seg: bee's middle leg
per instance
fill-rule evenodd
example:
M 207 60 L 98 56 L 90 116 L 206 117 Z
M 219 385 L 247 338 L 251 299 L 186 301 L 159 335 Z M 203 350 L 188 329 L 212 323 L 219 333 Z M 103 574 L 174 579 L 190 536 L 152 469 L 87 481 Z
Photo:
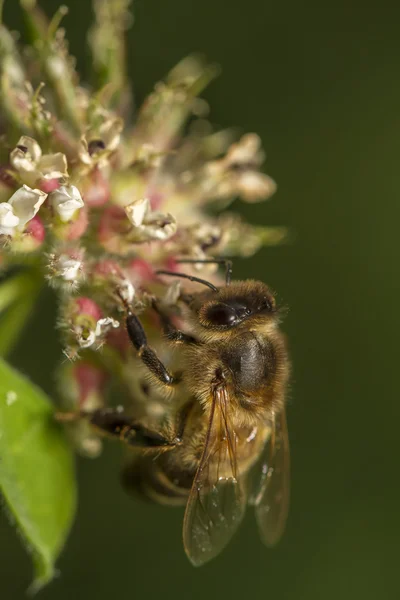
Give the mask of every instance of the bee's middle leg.
M 153 428 L 151 429 L 139 422 L 135 422 L 129 415 L 126 415 L 122 407 L 120 408 L 106 408 L 98 409 L 92 412 L 56 413 L 56 419 L 60 422 L 72 422 L 81 419 L 86 419 L 97 429 L 102 433 L 113 438 L 117 438 L 131 446 L 164 451 L 172 449 L 182 441 L 177 433 L 171 431 L 168 435 Z

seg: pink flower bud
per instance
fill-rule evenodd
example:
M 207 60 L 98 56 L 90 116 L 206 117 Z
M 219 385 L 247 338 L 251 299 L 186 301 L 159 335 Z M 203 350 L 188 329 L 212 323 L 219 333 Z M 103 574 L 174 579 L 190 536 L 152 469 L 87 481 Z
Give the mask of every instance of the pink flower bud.
M 111 329 L 107 334 L 107 345 L 111 346 L 115 350 L 124 358 L 132 354 L 132 345 L 129 338 L 127 331 L 125 327 L 121 327 L 118 329 Z
M 30 221 L 27 226 L 25 231 L 31 238 L 35 243 L 38 248 L 44 241 L 46 233 L 44 225 L 40 217 L 36 214 Z
M 93 274 L 102 278 L 108 278 L 116 275 L 122 277 L 123 275 L 120 265 L 116 261 L 109 259 L 105 259 L 96 263 L 93 268 Z
M 38 188 L 44 192 L 48 194 L 57 189 L 60 187 L 60 181 L 57 177 L 52 179 L 41 179 L 38 183 Z
M 99 207 L 107 203 L 110 197 L 110 187 L 108 182 L 100 169 L 95 169 L 91 174 L 83 190 L 86 205 L 90 207 Z
M 139 259 L 133 259 L 129 264 L 127 268 L 129 272 L 131 278 L 136 285 L 140 285 L 144 282 L 154 280 L 155 276 L 154 270 L 151 264 L 145 260 L 137 258 Z
M 78 399 L 80 409 L 90 411 L 98 408 L 103 405 L 103 393 L 108 377 L 104 371 L 93 365 L 88 362 L 81 361 L 73 365 L 72 369 L 74 378 L 78 388 Z
M 127 233 L 131 228 L 131 226 L 124 210 L 117 206 L 110 206 L 105 209 L 100 220 L 98 231 L 98 237 L 100 244 L 110 252 L 114 252 L 119 254 L 124 252 L 125 239 L 123 241 L 123 235 Z
M 99 306 L 90 298 L 81 296 L 82 297 L 75 298 L 72 303 L 72 309 L 75 315 L 86 316 L 92 319 L 97 322 L 102 316 L 102 312 Z
M 71 241 L 79 239 L 85 233 L 89 223 L 88 213 L 86 209 L 84 208 L 79 211 L 77 219 L 73 222 L 68 224 L 66 228 L 67 233 L 66 238 L 67 240 Z
M 1 185 L 11 189 L 18 187 L 18 184 L 16 180 L 13 176 L 11 172 L 11 166 L 9 165 L 1 165 L 0 168 L 0 183 Z

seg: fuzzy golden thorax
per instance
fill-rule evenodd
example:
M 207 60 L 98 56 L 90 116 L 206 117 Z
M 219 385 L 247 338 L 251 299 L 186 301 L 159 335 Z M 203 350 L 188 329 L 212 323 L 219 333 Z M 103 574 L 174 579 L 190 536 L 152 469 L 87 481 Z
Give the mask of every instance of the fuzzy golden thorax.
M 274 298 L 268 287 L 261 282 L 249 280 L 236 282 L 221 288 L 216 292 L 211 291 L 193 296 L 188 304 L 187 321 L 195 337 L 200 341 L 200 345 L 192 345 L 185 350 L 185 384 L 193 395 L 199 399 L 207 412 L 212 398 L 212 390 L 220 376 L 227 388 L 232 415 L 238 426 L 249 425 L 258 421 L 266 421 L 273 410 L 279 412 L 283 406 L 289 371 L 289 364 L 284 336 L 278 328 L 279 318 Z

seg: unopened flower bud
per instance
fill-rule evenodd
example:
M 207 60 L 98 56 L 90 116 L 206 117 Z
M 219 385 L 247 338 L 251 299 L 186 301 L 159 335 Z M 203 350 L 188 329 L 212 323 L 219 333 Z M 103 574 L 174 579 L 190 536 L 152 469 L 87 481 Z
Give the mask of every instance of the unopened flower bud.
M 101 169 L 98 168 L 93 170 L 87 180 L 83 189 L 85 201 L 85 205 L 89 207 L 98 207 L 102 206 L 110 200 L 110 186 L 108 181 L 104 175 Z
M 82 410 L 87 412 L 91 412 L 103 407 L 105 403 L 105 390 L 107 385 L 108 377 L 106 373 L 98 367 L 85 360 L 79 360 L 74 363 L 64 363 L 59 371 L 60 386 L 59 386 L 64 408 L 70 411 Z M 78 420 L 67 425 L 68 432 L 74 444 L 79 452 L 87 457 L 94 458 L 100 454 L 102 447 L 101 439 L 97 436 L 92 426 L 85 420 Z
M 247 202 L 256 202 L 267 199 L 275 193 L 277 187 L 275 182 L 267 175 L 256 171 L 246 171 L 239 176 L 237 181 L 238 191 L 243 200 Z
M 27 224 L 23 234 L 15 237 L 12 241 L 12 252 L 29 253 L 38 250 L 42 245 L 45 239 L 46 233 L 43 222 L 37 214 Z

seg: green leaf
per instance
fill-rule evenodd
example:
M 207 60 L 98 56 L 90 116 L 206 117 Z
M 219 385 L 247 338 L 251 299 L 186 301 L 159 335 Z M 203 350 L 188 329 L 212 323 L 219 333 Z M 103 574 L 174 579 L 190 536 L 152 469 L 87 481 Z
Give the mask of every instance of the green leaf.
M 35 570 L 35 580 L 31 588 L 36 591 L 51 580 L 54 575 L 54 563 L 62 548 L 74 515 L 76 502 L 76 488 L 73 457 L 62 428 L 54 421 L 52 404 L 43 391 L 34 386 L 31 382 L 0 359 L 0 488 L 8 508 L 28 548 L 32 552 Z
M 36 273 L 33 269 L 20 272 L 18 275 L 11 276 L 0 282 L 0 356 L 4 356 L 10 351 L 20 335 L 27 320 L 31 314 L 33 306 L 38 296 L 41 286 L 41 282 Z

